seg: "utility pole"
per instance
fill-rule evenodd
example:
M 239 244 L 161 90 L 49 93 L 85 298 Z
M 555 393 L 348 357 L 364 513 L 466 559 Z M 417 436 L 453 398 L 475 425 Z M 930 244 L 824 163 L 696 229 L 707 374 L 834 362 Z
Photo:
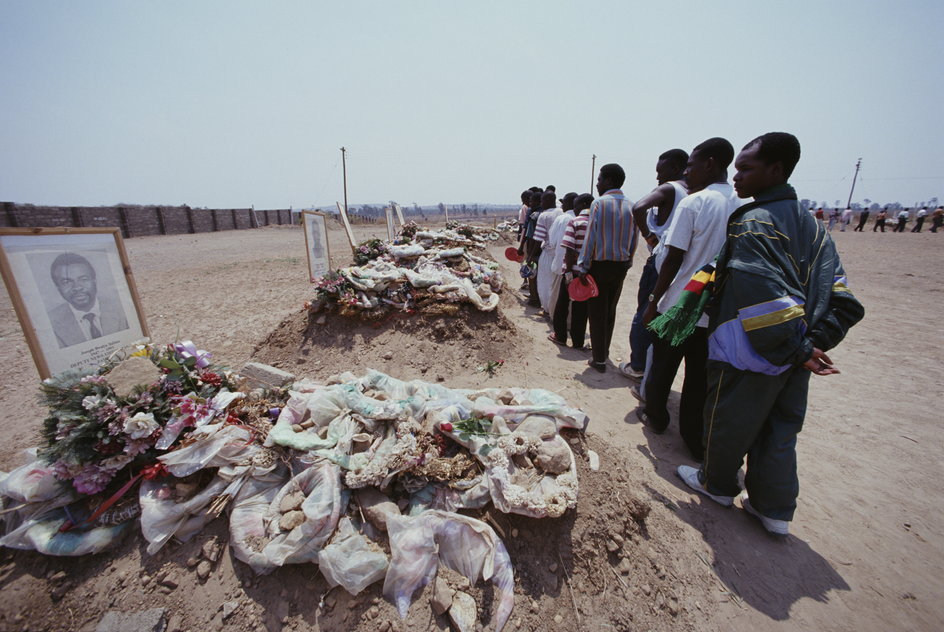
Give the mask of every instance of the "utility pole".
M 590 187 L 591 195 L 594 189 L 595 175 L 595 163 L 596 155 L 593 153 L 592 158 L 591 178 Z
M 851 200 L 856 182 L 858 171 L 859 173 L 862 158 L 860 157 L 857 162 L 854 177 L 849 196 L 847 203 L 847 208 L 851 208 Z
M 344 209 L 346 216 L 348 213 L 348 200 L 347 196 L 346 173 L 346 148 L 342 146 L 340 150 L 342 154 L 343 185 L 344 189 L 343 193 L 344 195 Z

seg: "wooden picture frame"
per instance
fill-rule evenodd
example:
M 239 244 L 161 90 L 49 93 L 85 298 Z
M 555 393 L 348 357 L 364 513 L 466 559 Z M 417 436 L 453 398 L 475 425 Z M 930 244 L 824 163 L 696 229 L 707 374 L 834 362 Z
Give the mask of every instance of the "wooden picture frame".
M 399 204 L 393 202 L 393 207 L 400 225 L 401 230 L 403 226 L 405 226 L 404 216 L 401 208 Z
M 313 283 L 331 270 L 329 245 L 326 214 L 320 212 L 307 210 L 302 212 L 302 222 L 305 240 L 308 263 L 309 279 Z
M 147 339 L 149 333 L 119 228 L 0 228 L 0 271 L 40 376 L 45 379 L 67 370 L 94 370 L 116 351 Z
M 392 243 L 396 238 L 397 230 L 395 226 L 394 219 L 393 208 L 387 205 L 384 209 L 386 224 L 388 242 Z
M 339 202 L 335 202 L 348 238 L 353 253 L 356 249 L 356 240 L 346 211 Z

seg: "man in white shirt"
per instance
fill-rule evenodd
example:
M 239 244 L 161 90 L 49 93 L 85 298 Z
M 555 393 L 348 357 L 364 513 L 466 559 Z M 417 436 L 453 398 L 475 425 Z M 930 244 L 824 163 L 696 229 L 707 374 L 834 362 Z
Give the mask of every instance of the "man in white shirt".
M 552 277 L 550 294 L 546 310 L 553 316 L 559 293 L 562 279 L 565 250 L 561 244 L 566 228 L 570 221 L 574 216 L 573 205 L 577 196 L 577 192 L 569 192 L 561 198 L 561 213 L 555 218 L 548 231 L 548 237 L 544 247 L 552 253 L 549 267 Z
M 911 230 L 912 233 L 920 233 L 927 214 L 927 207 L 923 207 L 917 211 L 916 216 L 916 222 L 915 226 Z
M 681 201 L 673 214 L 673 219 L 663 238 L 666 249 L 665 257 L 643 318 L 647 325 L 659 314 L 666 312 L 678 301 L 686 284 L 697 271 L 716 257 L 726 240 L 728 216 L 740 205 L 732 186 L 727 181 L 727 168 L 735 156 L 733 146 L 724 138 L 710 138 L 693 149 L 684 175 L 691 193 Z M 694 459 L 701 460 L 703 456 L 703 412 L 706 389 L 707 335 L 708 318 L 704 314 L 699 320 L 694 333 L 677 347 L 654 336 L 652 350 L 652 363 L 646 378 L 643 406 L 637 410 L 637 416 L 655 432 L 664 432 L 670 421 L 667 406 L 668 397 L 680 363 L 685 360 L 685 377 L 682 392 L 679 417 L 680 434 Z
M 49 309 L 47 313 L 60 349 L 127 329 L 128 324 L 120 304 L 105 297 L 98 297 L 96 275 L 94 269 L 86 258 L 74 253 L 64 253 L 56 257 L 51 265 L 50 272 L 53 282 L 60 294 L 66 302 Z
M 906 227 L 906 223 L 910 218 L 910 209 L 906 208 L 898 212 L 897 217 L 897 223 L 895 227 L 892 232 L 896 232 L 903 233 Z
M 551 228 L 556 220 L 563 213 L 562 209 L 556 207 L 556 194 L 545 192 L 545 196 L 551 196 L 541 199 L 545 209 L 538 218 L 533 237 L 536 242 L 540 242 L 540 252 L 537 263 L 537 290 L 540 303 L 545 315 L 549 317 L 553 310 L 553 306 L 549 302 L 552 289 L 554 273 L 551 264 L 554 257 L 554 252 L 549 240 Z M 552 196 L 554 199 L 553 206 L 547 206 Z

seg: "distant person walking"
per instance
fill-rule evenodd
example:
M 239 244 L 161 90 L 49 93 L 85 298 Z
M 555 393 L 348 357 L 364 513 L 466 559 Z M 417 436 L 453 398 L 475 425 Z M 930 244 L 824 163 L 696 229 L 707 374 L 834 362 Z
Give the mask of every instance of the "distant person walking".
M 879 211 L 876 217 L 876 220 L 873 226 L 873 233 L 880 229 L 883 234 L 885 230 L 886 221 L 888 216 L 888 211 L 887 206 Z
M 916 222 L 915 226 L 911 230 L 912 233 L 920 233 L 927 214 L 927 207 L 923 207 L 917 211 L 916 216 Z
M 830 233 L 834 226 L 839 223 L 842 215 L 841 210 L 837 207 L 827 212 L 829 213 L 827 231 Z
M 840 232 L 845 232 L 847 227 L 852 221 L 853 212 L 851 208 L 847 206 L 845 210 L 842 212 Z
M 897 223 L 895 227 L 892 232 L 903 233 L 907 222 L 910 217 L 910 210 L 906 208 L 900 211 L 897 215 Z
M 625 180 L 625 172 L 619 164 L 611 163 L 601 167 L 596 186 L 600 197 L 591 204 L 585 241 L 576 265 L 582 279 L 589 273 L 595 281 L 599 291 L 599 296 L 588 299 L 588 313 L 593 357 L 588 364 L 598 372 L 605 372 L 623 281 L 631 264 L 636 245 L 636 228 L 632 215 L 632 202 L 624 196 L 621 188 Z
M 939 206 L 932 215 L 932 226 L 929 232 L 937 233 L 939 228 L 941 228 L 944 223 L 944 207 Z
M 863 229 L 868 219 L 870 212 L 867 207 L 860 212 L 858 224 L 855 228 L 853 232 L 863 232 Z

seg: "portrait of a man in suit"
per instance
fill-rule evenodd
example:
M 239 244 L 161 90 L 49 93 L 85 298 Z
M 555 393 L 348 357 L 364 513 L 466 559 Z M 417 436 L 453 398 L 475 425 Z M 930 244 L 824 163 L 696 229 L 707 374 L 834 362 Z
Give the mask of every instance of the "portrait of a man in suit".
M 58 255 L 50 266 L 50 273 L 54 284 L 65 302 L 50 308 L 47 312 L 60 349 L 128 329 L 129 326 L 122 307 L 118 301 L 98 293 L 95 269 L 85 257 L 69 252 Z

